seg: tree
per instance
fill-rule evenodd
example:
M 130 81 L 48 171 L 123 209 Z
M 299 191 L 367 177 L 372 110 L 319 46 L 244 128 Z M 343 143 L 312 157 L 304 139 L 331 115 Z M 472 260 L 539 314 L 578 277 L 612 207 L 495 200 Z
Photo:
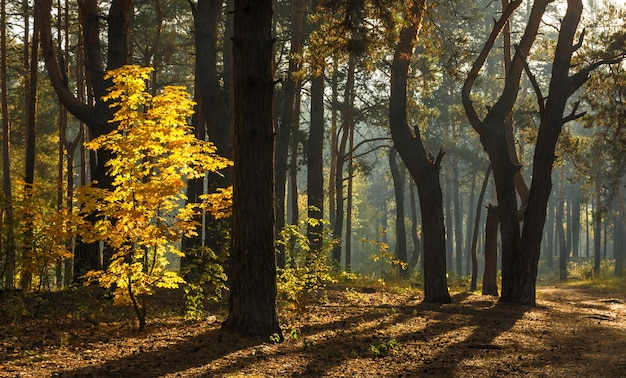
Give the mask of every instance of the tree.
M 406 238 L 405 215 L 404 196 L 405 198 L 405 178 L 406 172 L 402 169 L 402 175 L 396 159 L 397 153 L 394 147 L 389 150 L 389 163 L 394 185 L 394 189 L 396 206 L 396 245 L 395 254 L 397 259 L 405 264 L 408 263 L 407 254 Z M 400 266 L 400 276 L 408 279 L 408 271 L 405 266 Z
M 6 0 L 1 0 L 0 19 L 0 78 L 2 130 L 2 134 L 3 180 L 2 185 L 4 197 L 2 207 L 4 210 L 3 227 L 6 231 L 5 245 L 4 246 L 6 253 L 5 260 L 4 277 L 5 287 L 10 288 L 14 288 L 15 262 L 15 247 L 13 213 L 12 195 L 10 166 L 10 128 L 8 107 L 7 80 L 7 23 Z M 4 238 L 4 235 L 0 235 L 0 238 Z
M 400 37 L 395 49 L 393 61 L 391 67 L 391 89 L 389 115 L 390 128 L 395 147 L 417 185 L 422 215 L 422 222 L 424 249 L 424 293 L 426 302 L 450 303 L 450 298 L 447 287 L 446 268 L 445 231 L 443 212 L 443 201 L 439 173 L 444 151 L 440 151 L 436 157 L 430 157 L 422 142 L 419 128 L 415 127 L 412 133 L 407 122 L 407 100 L 406 89 L 409 71 L 409 65 L 426 7 L 425 0 L 410 1 L 406 11 L 407 25 L 400 31 Z
M 129 55 L 128 46 L 128 33 L 132 4 L 132 0 L 113 0 L 110 5 L 107 17 L 107 54 L 104 60 L 101 38 L 99 6 L 97 0 L 78 0 L 78 7 L 82 28 L 84 61 L 88 87 L 92 91 L 94 103 L 81 101 L 81 97 L 73 93 L 64 76 L 55 51 L 52 36 L 52 0 L 35 1 L 36 12 L 41 12 L 41 48 L 50 81 L 59 100 L 70 113 L 86 124 L 93 139 L 115 130 L 115 125 L 109 122 L 114 112 L 102 98 L 106 96 L 110 82 L 104 79 L 105 61 L 107 70 L 116 69 L 127 63 Z M 74 276 L 79 277 L 89 270 L 98 269 L 100 265 L 100 249 L 98 244 L 82 242 L 78 239 L 74 259 Z M 91 165 L 91 177 L 100 188 L 112 188 L 112 178 L 107 175 L 106 163 L 112 158 L 108 150 L 102 149 L 95 152 L 95 158 Z M 110 256 L 110 251 L 106 251 L 103 259 L 106 265 Z M 95 222 L 98 215 L 94 214 L 90 222 Z
M 310 98 L 311 96 L 311 112 L 310 127 L 307 150 L 308 151 L 307 162 L 307 188 L 308 192 L 307 201 L 308 212 L 307 215 L 309 219 L 321 220 L 324 216 L 324 181 L 323 177 L 324 121 L 324 91 L 325 83 L 323 58 L 317 57 L 313 61 L 311 69 L 313 76 L 311 79 Z M 309 240 L 310 247 L 314 252 L 322 250 L 322 244 L 323 222 L 309 222 L 307 225 L 307 236 Z M 333 192 L 329 192 L 329 202 L 330 211 L 334 214 L 334 201 Z M 319 1 L 313 1 L 313 11 L 317 6 Z M 333 168 L 331 165 L 330 170 L 332 176 Z M 316 22 L 315 26 L 320 25 Z M 330 180 L 329 185 L 333 184 Z
M 221 80 L 218 68 L 219 37 L 218 32 L 219 20 L 222 13 L 224 0 L 200 0 L 196 2 L 189 1 L 193 16 L 194 30 L 195 61 L 194 65 L 195 75 L 195 95 L 198 110 L 194 115 L 194 131 L 197 138 L 204 140 L 208 137 L 215 145 L 223 156 L 232 158 L 232 134 L 231 117 L 229 113 L 228 86 L 220 84 Z M 217 220 L 206 214 L 205 221 L 206 245 L 214 251 L 219 251 L 227 242 L 222 234 L 222 229 L 228 228 L 228 220 L 223 219 Z M 231 167 L 218 174 L 211 174 L 208 179 L 209 185 L 208 192 L 214 192 L 218 188 L 232 185 L 232 176 Z M 200 196 L 204 193 L 204 179 L 200 178 L 190 181 L 187 196 L 190 203 L 201 202 Z M 183 249 L 202 245 L 202 231 L 198 230 L 197 235 L 183 239 Z M 229 51 L 224 47 L 223 62 L 224 68 L 222 74 L 226 83 L 226 62 Z M 225 47 L 230 36 L 224 35 L 223 42 Z M 201 214 L 198 220 L 201 224 Z M 187 262 L 183 260 L 183 265 Z
M 174 288 L 184 281 L 173 271 L 167 270 L 166 253 L 184 255 L 174 244 L 183 236 L 196 232 L 195 214 L 200 211 L 200 204 L 188 204 L 181 208 L 186 186 L 185 178 L 192 179 L 229 166 L 229 161 L 216 155 L 215 145 L 196 139 L 187 123 L 187 119 L 192 113 L 193 104 L 183 87 L 165 87 L 161 94 L 152 97 L 146 89 L 146 82 L 152 69 L 133 66 L 125 66 L 109 72 L 105 79 L 111 79 L 114 85 L 105 100 L 112 100 L 111 105 L 117 109 L 111 122 L 117 125 L 115 130 L 90 141 L 86 145 L 92 149 L 107 149 L 115 156 L 107 162 L 108 173 L 113 179 L 111 190 L 91 185 L 80 187 L 79 194 L 82 215 L 87 216 L 95 212 L 101 215 L 95 223 L 85 222 L 80 231 L 84 240 L 91 242 L 104 242 L 115 251 L 106 270 L 91 271 L 86 274 L 87 283 L 96 279 L 105 289 L 114 286 L 115 302 L 119 304 L 131 303 L 139 320 L 139 328 L 143 329 L 146 323 L 146 296 L 154 293 L 154 287 Z M 211 210 L 216 218 L 228 215 L 219 205 L 228 202 L 228 190 L 224 190 L 221 197 L 212 196 Z
M 273 48 L 272 29 L 272 0 L 235 0 L 234 11 L 233 65 L 234 69 L 234 166 L 232 248 L 230 262 L 230 285 L 229 314 L 222 327 L 244 335 L 267 337 L 277 334 L 283 338 L 278 322 L 276 304 L 276 259 L 274 247 L 275 233 L 273 171 L 274 136 L 272 117 L 273 82 L 272 77 Z

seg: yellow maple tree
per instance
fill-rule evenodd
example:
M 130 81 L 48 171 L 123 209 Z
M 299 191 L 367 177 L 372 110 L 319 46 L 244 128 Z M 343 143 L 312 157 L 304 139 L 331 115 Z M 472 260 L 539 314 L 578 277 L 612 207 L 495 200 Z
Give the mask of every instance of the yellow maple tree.
M 145 326 L 146 310 L 145 297 L 154 293 L 154 287 L 173 288 L 184 282 L 177 272 L 167 269 L 166 253 L 184 256 L 177 244 L 181 237 L 194 235 L 198 224 L 193 218 L 201 210 L 211 211 L 216 217 L 228 216 L 232 199 L 232 188 L 223 188 L 215 194 L 203 196 L 204 204 L 185 203 L 186 180 L 203 177 L 207 172 L 216 172 L 232 164 L 228 159 L 219 156 L 213 143 L 196 139 L 187 121 L 193 112 L 193 102 L 183 86 L 167 86 L 159 95 L 151 96 L 146 89 L 151 68 L 127 65 L 107 73 L 106 78 L 112 80 L 113 85 L 105 99 L 116 111 L 113 120 L 117 127 L 114 131 L 89 141 L 86 145 L 92 150 L 105 149 L 112 153 L 113 158 L 107 162 L 108 173 L 113 179 L 112 188 L 105 189 L 90 185 L 78 189 L 78 197 L 83 215 L 96 214 L 98 220 L 94 223 L 84 222 L 78 231 L 86 242 L 102 241 L 115 251 L 106 271 L 90 271 L 85 276 L 88 282 L 98 281 L 101 286 L 114 289 L 115 302 L 119 304 L 131 304 L 137 313 L 140 329 Z

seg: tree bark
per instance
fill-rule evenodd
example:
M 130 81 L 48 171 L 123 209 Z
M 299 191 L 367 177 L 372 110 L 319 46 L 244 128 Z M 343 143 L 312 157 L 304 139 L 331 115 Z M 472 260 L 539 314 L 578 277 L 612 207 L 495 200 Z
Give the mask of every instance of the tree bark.
M 540 254 L 541 238 L 546 217 L 546 209 L 550 194 L 552 169 L 555 158 L 555 149 L 563 124 L 581 116 L 576 114 L 577 106 L 575 106 L 571 114 L 564 117 L 564 109 L 569 98 L 588 78 L 593 65 L 583 69 L 570 77 L 570 71 L 572 54 L 582 42 L 582 36 L 577 45 L 574 44 L 574 38 L 582 13 L 583 5 L 581 0 L 568 0 L 568 5 L 566 13 L 562 20 L 552 68 L 548 98 L 543 109 L 543 99 L 538 93 L 541 120 L 533 160 L 533 173 L 528 205 L 524 219 L 524 228 L 520 247 L 521 257 L 518 261 L 517 270 L 526 273 L 521 275 L 517 286 L 512 298 L 515 302 L 528 305 L 536 305 L 536 288 L 537 266 Z
M 396 159 L 397 151 L 392 147 L 389 151 L 389 163 L 393 181 L 396 206 L 396 225 L 395 229 L 396 233 L 396 239 L 395 254 L 397 259 L 404 263 L 408 263 L 407 255 L 406 234 L 406 230 L 404 220 L 405 216 L 404 211 L 404 179 L 401 175 Z M 408 278 L 408 270 L 401 267 L 399 269 L 400 276 L 404 278 Z
M 6 0 L 1 0 L 0 5 L 0 78 L 2 129 L 2 134 L 3 180 L 2 184 L 6 211 L 4 221 L 4 225 L 6 228 L 6 239 L 4 247 L 6 254 L 4 273 L 5 288 L 13 289 L 15 285 L 15 263 L 16 253 L 15 248 L 13 212 L 11 180 L 10 149 L 10 129 L 8 108 L 7 79 L 7 32 L 6 9 Z
M 485 266 L 483 278 L 482 293 L 484 295 L 498 296 L 497 273 L 497 237 L 499 220 L 498 219 L 498 211 L 496 206 L 489 204 L 487 211 L 485 238 Z
M 232 250 L 230 262 L 230 283 L 229 314 L 222 327 L 243 335 L 267 338 L 275 334 L 282 335 L 278 322 L 276 306 L 276 259 L 274 247 L 275 228 L 273 171 L 274 135 L 272 116 L 273 83 L 272 74 L 273 53 L 272 22 L 272 0 L 235 0 L 233 51 L 234 75 L 234 123 L 235 129 Z
M 323 67 L 312 67 L 312 72 L 322 71 L 311 78 L 311 89 L 310 99 L 311 103 L 310 126 L 308 141 L 307 172 L 307 215 L 309 219 L 322 220 L 324 217 L 324 189 L 323 164 L 324 118 L 324 80 Z M 321 251 L 323 239 L 323 224 L 320 222 L 315 224 L 307 223 L 307 236 L 312 253 Z M 316 7 L 317 1 L 313 1 L 313 11 Z M 302 5 L 299 9 L 303 11 Z M 333 171 L 331 166 L 331 177 Z
M 470 291 L 475 291 L 477 287 L 478 272 L 477 249 L 479 229 L 481 216 L 482 206 L 484 199 L 489 179 L 491 172 L 491 166 L 489 166 L 485 174 L 482 184 L 476 208 L 473 231 L 470 251 L 472 264 L 472 270 L 470 287 Z M 497 286 L 496 291 L 497 293 Z
M 407 87 L 410 59 L 413 53 L 426 6 L 425 0 L 411 1 L 406 15 L 410 23 L 401 31 L 399 40 L 395 48 L 394 57 L 391 68 L 391 88 L 389 116 L 390 120 L 390 127 L 394 144 L 418 188 L 422 217 L 424 221 L 422 225 L 424 245 L 424 301 L 434 303 L 450 303 L 451 299 L 447 289 L 446 266 L 445 231 L 443 213 L 443 201 L 440 180 L 440 165 L 444 154 L 441 150 L 436 158 L 430 159 L 422 142 L 419 129 L 414 127 L 414 136 L 407 122 Z
M 52 6 L 51 0 L 35 1 L 35 7 L 41 10 L 41 48 L 50 81 L 59 100 L 69 112 L 88 126 L 92 139 L 114 130 L 115 126 L 110 121 L 114 112 L 102 98 L 111 84 L 103 78 L 105 72 L 99 25 L 100 15 L 97 0 L 79 0 L 78 5 L 84 40 L 83 49 L 85 61 L 86 76 L 89 81 L 88 86 L 93 92 L 94 104 L 82 102 L 73 94 L 65 81 L 55 53 L 52 38 L 51 10 Z M 107 70 L 119 68 L 128 61 L 128 36 L 129 20 L 132 7 L 132 0 L 112 0 L 107 17 L 108 22 L 107 37 Z M 98 243 L 85 243 L 77 240 L 74 262 L 74 277 L 78 278 L 88 271 L 100 268 L 100 249 Z M 95 152 L 92 161 L 91 177 L 99 188 L 110 188 L 112 178 L 107 174 L 106 163 L 111 159 L 111 152 L 102 149 Z M 111 252 L 105 249 L 103 259 L 106 266 Z M 92 222 L 96 219 L 91 217 Z
M 556 222 L 559 244 L 559 277 L 562 281 L 567 279 L 567 263 L 569 252 L 564 223 L 565 190 L 565 180 L 564 169 L 562 166 L 559 172 L 558 203 L 557 206 Z
M 333 236 L 335 240 L 341 240 L 343 228 L 344 214 L 344 196 L 343 183 L 344 179 L 343 174 L 344 167 L 347 155 L 346 151 L 350 133 L 352 126 L 352 112 L 354 93 L 354 82 L 356 59 L 354 54 L 350 54 L 348 62 L 347 76 L 346 85 L 344 93 L 344 102 L 342 112 L 342 121 L 341 130 L 342 136 L 338 146 L 335 172 L 331 173 L 335 176 L 335 222 L 333 226 Z M 341 243 L 337 242 L 333 248 L 332 257 L 335 262 L 340 265 L 342 252 Z
M 279 127 L 277 133 L 277 139 L 275 145 L 275 182 L 276 230 L 278 234 L 285 227 L 285 209 L 287 164 L 290 140 L 294 127 L 295 122 L 294 115 L 294 109 L 296 97 L 296 92 L 299 87 L 299 81 L 294 75 L 300 66 L 295 58 L 291 58 L 289 62 L 287 77 L 283 85 L 283 94 L 284 100 L 282 107 Z M 301 52 L 301 44 L 304 4 L 304 0 L 296 0 L 293 11 L 292 20 L 290 55 L 292 57 Z M 278 267 L 284 267 L 285 263 L 284 246 L 278 245 Z

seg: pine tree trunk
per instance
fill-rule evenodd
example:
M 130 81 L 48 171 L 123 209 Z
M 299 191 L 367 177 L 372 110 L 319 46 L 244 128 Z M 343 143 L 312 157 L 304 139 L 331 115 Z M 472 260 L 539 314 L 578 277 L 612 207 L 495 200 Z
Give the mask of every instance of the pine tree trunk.
M 276 304 L 276 259 L 274 247 L 275 230 L 273 173 L 274 135 L 272 117 L 273 82 L 272 75 L 273 38 L 271 34 L 272 16 L 272 0 L 235 0 L 233 49 L 234 77 L 234 123 L 235 129 L 232 248 L 229 279 L 230 283 L 229 314 L 222 327 L 243 335 L 259 336 L 265 340 L 274 334 L 282 335 L 278 322 Z
M 14 234 L 13 207 L 12 200 L 10 152 L 10 130 L 8 109 L 7 78 L 7 36 L 6 7 L 6 0 L 0 0 L 0 90 L 0 94 L 2 125 L 2 156 L 3 180 L 2 185 L 6 210 L 5 209 L 3 228 L 6 229 L 6 235 L 0 235 L 1 238 L 6 238 L 5 243 L 3 247 L 6 252 L 4 274 L 4 286 L 8 289 L 13 289 L 15 286 L 15 260 L 16 256 Z
M 397 153 L 394 147 L 392 147 L 389 152 L 389 163 L 393 181 L 396 206 L 396 225 L 395 229 L 396 233 L 396 239 L 395 254 L 397 259 L 404 263 L 408 263 L 407 257 L 406 232 L 404 220 L 405 216 L 404 211 L 404 179 L 401 175 L 396 158 Z M 408 278 L 408 270 L 400 267 L 399 272 L 402 278 Z
M 311 103 L 310 126 L 308 142 L 307 171 L 307 217 L 311 219 L 322 220 L 324 217 L 324 187 L 323 166 L 324 130 L 325 126 L 324 111 L 324 82 L 323 67 L 313 67 L 313 71 L 321 70 L 322 72 L 311 79 L 311 89 L 310 99 Z M 321 222 L 316 224 L 307 223 L 307 236 L 312 253 L 321 251 L 323 239 L 323 225 Z M 334 213 L 332 193 L 329 193 L 330 207 Z M 298 3 L 298 9 L 301 11 L 305 10 L 303 4 Z M 312 7 L 314 12 L 317 3 L 315 0 Z M 331 163 L 331 178 L 332 176 L 333 168 Z M 336 124 L 336 118 L 333 123 Z M 333 110 L 333 117 L 335 117 Z
M 451 299 L 447 289 L 446 266 L 445 233 L 443 210 L 443 198 L 440 181 L 441 160 L 444 154 L 441 150 L 436 157 L 431 159 L 425 149 L 418 128 L 414 128 L 413 134 L 407 123 L 407 86 L 410 58 L 415 47 L 418 33 L 426 7 L 425 0 L 417 0 L 410 3 L 408 10 L 407 19 L 411 22 L 400 32 L 400 38 L 395 49 L 391 70 L 390 121 L 390 127 L 394 144 L 417 186 L 418 190 L 423 221 L 424 259 L 424 301 L 432 303 L 450 303 Z
M 497 239 L 499 219 L 498 218 L 498 210 L 496 206 L 490 204 L 487 209 L 487 213 L 485 231 L 485 266 L 483 278 L 482 293 L 484 295 L 498 296 L 497 273 L 498 260 L 497 253 Z
M 482 208 L 482 204 L 484 200 L 485 195 L 490 174 L 491 174 L 491 166 L 489 166 L 485 174 L 481 188 L 478 201 L 476 207 L 473 231 L 471 246 L 470 252 L 472 261 L 472 273 L 471 278 L 470 291 L 475 291 L 477 287 L 478 271 L 477 250 L 479 230 Z M 497 293 L 497 286 L 496 291 Z
M 353 127 L 352 122 L 352 113 L 355 69 L 356 59 L 352 53 L 348 61 L 347 79 L 344 94 L 344 106 L 342 110 L 343 115 L 341 128 L 342 136 L 338 146 L 336 165 L 334 174 L 335 178 L 335 222 L 333 226 L 333 236 L 335 240 L 342 240 L 344 214 L 344 197 L 343 182 L 344 180 L 343 173 L 347 152 L 346 152 L 349 139 L 350 131 Z M 332 256 L 333 260 L 340 265 L 342 252 L 341 243 L 339 242 L 333 247 Z

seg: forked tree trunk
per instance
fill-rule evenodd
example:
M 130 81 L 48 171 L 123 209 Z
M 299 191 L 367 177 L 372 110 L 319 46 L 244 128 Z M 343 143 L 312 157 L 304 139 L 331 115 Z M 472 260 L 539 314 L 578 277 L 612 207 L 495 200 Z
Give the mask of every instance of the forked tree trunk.
M 445 233 L 443 214 L 443 199 L 440 181 L 440 165 L 444 154 L 441 150 L 436 158 L 430 159 L 425 149 L 421 137 L 419 130 L 416 126 L 412 134 L 407 122 L 407 85 L 410 59 L 416 46 L 417 36 L 422 21 L 426 6 L 425 0 L 417 0 L 410 2 L 406 16 L 409 22 L 407 26 L 401 31 L 399 40 L 395 48 L 394 57 L 391 68 L 391 88 L 389 116 L 390 120 L 390 127 L 394 144 L 417 186 L 418 190 L 423 222 L 424 258 L 424 301 L 434 303 L 450 303 L 451 299 L 447 289 L 446 266 Z
M 540 252 L 541 238 L 546 217 L 546 208 L 550 195 L 552 170 L 555 157 L 555 148 L 564 123 L 579 118 L 583 115 L 577 113 L 576 105 L 568 116 L 564 116 L 564 110 L 570 96 L 588 80 L 590 72 L 605 62 L 597 62 L 572 75 L 570 73 L 572 55 L 582 44 L 582 34 L 578 42 L 574 45 L 574 38 L 581 16 L 583 8 L 582 0 L 568 0 L 568 5 L 566 13 L 562 20 L 552 68 L 549 92 L 544 108 L 543 97 L 535 84 L 538 100 L 541 120 L 533 160 L 533 173 L 528 205 L 524 219 L 524 226 L 520 250 L 520 258 L 516 269 L 521 272 L 511 299 L 517 303 L 532 305 L 536 305 L 536 283 L 538 263 Z

